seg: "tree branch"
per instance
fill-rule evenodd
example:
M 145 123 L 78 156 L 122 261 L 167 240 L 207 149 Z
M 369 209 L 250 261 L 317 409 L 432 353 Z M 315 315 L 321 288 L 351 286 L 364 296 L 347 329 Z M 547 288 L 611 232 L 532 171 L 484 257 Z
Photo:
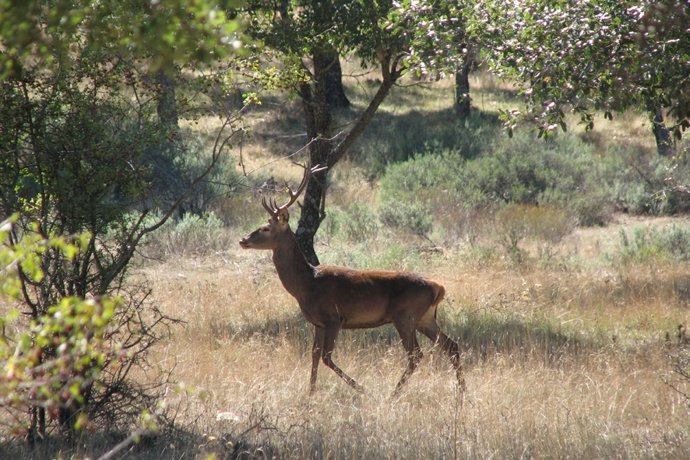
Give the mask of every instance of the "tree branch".
M 331 168 L 339 161 L 364 131 L 373 118 L 380 105 L 387 96 L 395 82 L 399 76 L 398 72 L 391 72 L 387 65 L 382 67 L 382 73 L 384 78 L 376 93 L 365 110 L 352 128 L 345 137 L 333 150 L 329 157 L 327 166 Z M 389 70 L 384 72 L 383 69 Z

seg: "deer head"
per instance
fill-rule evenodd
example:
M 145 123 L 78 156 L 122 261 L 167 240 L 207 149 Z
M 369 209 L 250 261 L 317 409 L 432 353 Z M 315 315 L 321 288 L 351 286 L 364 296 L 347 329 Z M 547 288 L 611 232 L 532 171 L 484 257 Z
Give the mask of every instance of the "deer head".
M 291 232 L 289 225 L 289 215 L 288 208 L 294 203 L 305 188 L 311 175 L 316 172 L 326 169 L 317 165 L 312 168 L 306 167 L 303 178 L 297 190 L 293 192 L 290 187 L 286 187 L 290 198 L 287 203 L 278 206 L 274 197 L 268 200 L 264 197 L 262 199 L 262 204 L 270 216 L 266 225 L 262 226 L 240 241 L 240 246 L 245 249 L 263 249 L 272 250 L 278 247 L 280 243 L 281 236 Z

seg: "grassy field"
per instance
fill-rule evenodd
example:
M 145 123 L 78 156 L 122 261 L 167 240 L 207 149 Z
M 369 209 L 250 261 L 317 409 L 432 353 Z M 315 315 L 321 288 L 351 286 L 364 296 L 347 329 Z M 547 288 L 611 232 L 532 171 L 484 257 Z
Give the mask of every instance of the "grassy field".
M 311 329 L 301 317 L 295 301 L 281 288 L 268 254 L 231 247 L 220 255 L 149 266 L 143 273 L 151 280 L 155 298 L 169 313 L 187 321 L 157 353 L 155 359 L 168 369 L 174 367 L 174 379 L 196 387 L 194 392 L 171 396 L 169 404 L 179 410 L 178 420 L 192 435 L 184 445 L 172 443 L 167 448 L 226 456 L 243 451 L 250 457 L 309 458 L 484 458 L 491 457 L 686 458 L 690 453 L 689 401 L 673 387 L 688 395 L 689 384 L 674 377 L 673 356 L 679 352 L 676 326 L 690 322 L 690 271 L 686 264 L 662 261 L 620 265 L 614 261 L 620 228 L 689 224 L 685 219 L 640 220 L 622 217 L 608 228 L 575 230 L 557 249 L 564 255 L 560 267 L 544 269 L 527 262 L 517 268 L 501 257 L 479 264 L 463 245 L 440 253 L 425 253 L 412 243 L 408 251 L 417 253 L 414 268 L 443 283 L 449 292 L 439 311 L 441 327 L 461 341 L 466 369 L 467 392 L 459 394 L 450 363 L 425 340 L 425 359 L 403 392 L 394 398 L 390 395 L 405 365 L 405 355 L 392 328 L 342 333 L 336 348 L 335 361 L 366 387 L 365 395 L 356 394 L 329 370 L 321 366 L 317 394 L 308 396 Z M 366 251 L 372 259 L 383 261 L 392 241 L 375 238 L 371 242 L 351 244 L 347 252 Z M 318 251 L 326 257 L 330 248 L 322 245 Z M 157 459 L 182 453 L 167 451 Z
M 316 394 L 308 396 L 312 327 L 302 318 L 296 302 L 280 285 L 268 252 L 241 251 L 238 240 L 267 220 L 253 185 L 273 176 L 278 182 L 298 180 L 301 170 L 284 157 L 304 146 L 297 101 L 270 97 L 247 120 L 254 134 L 241 153 L 248 186 L 219 204 L 216 211 L 227 225 L 192 232 L 184 238 L 166 231 L 146 249 L 159 259 L 140 264 L 132 276 L 146 278 L 152 289 L 151 299 L 169 315 L 183 320 L 155 350 L 149 361 L 183 387 L 170 386 L 161 409 L 176 426 L 145 439 L 128 451 L 127 458 L 467 458 L 690 458 L 690 382 L 674 372 L 678 358 L 688 355 L 688 339 L 678 335 L 679 325 L 690 326 L 690 267 L 686 258 L 675 258 L 633 240 L 636 234 L 652 240 L 662 231 L 690 228 L 689 217 L 638 217 L 617 213 L 604 227 L 570 227 L 551 242 L 525 235 L 517 248 L 507 245 L 493 213 L 457 213 L 455 209 L 436 210 L 434 231 L 422 236 L 369 223 L 381 205 L 378 180 L 386 164 L 371 162 L 378 154 L 408 157 L 427 142 L 453 140 L 447 129 L 453 90 L 446 80 L 429 87 L 395 88 L 366 135 L 333 171 L 327 206 L 331 212 L 320 230 L 316 249 L 322 262 L 354 267 L 418 271 L 446 286 L 447 294 L 439 309 L 439 324 L 461 344 L 467 390 L 463 395 L 457 388 L 451 363 L 425 338 L 420 339 L 425 358 L 400 395 L 390 396 L 406 365 L 406 356 L 393 327 L 341 332 L 334 355 L 335 362 L 367 389 L 363 395 L 355 392 L 324 366 L 320 367 Z M 626 113 L 593 133 L 575 132 L 603 153 L 614 145 L 650 155 L 654 142 L 643 117 Z M 511 88 L 485 77 L 473 80 L 474 104 L 488 121 L 515 99 Z M 348 78 L 351 97 L 358 109 L 372 90 L 365 78 Z M 342 114 L 338 121 L 346 128 L 352 115 Z M 155 382 L 157 373 L 138 376 Z M 214 130 L 210 118 L 202 130 Z M 89 441 L 83 451 L 93 456 Z
M 627 256 L 622 234 L 688 227 L 687 217 L 642 218 L 619 214 L 605 227 L 577 228 L 549 244 L 526 237 L 520 244 L 521 258 L 517 262 L 501 243 L 491 217 L 442 215 L 441 222 L 461 227 L 456 238 L 433 241 L 413 235 L 360 225 L 351 233 L 329 231 L 329 219 L 354 219 L 353 212 L 333 214 L 324 223 L 317 247 L 322 262 L 356 267 L 419 271 L 444 284 L 448 293 L 438 312 L 442 328 L 461 343 L 467 383 L 466 394 L 459 393 L 449 361 L 423 338 L 425 358 L 401 395 L 390 396 L 405 366 L 405 355 L 393 327 L 341 333 L 333 359 L 367 389 L 357 395 L 330 370 L 321 365 L 316 395 L 307 395 L 312 329 L 301 316 L 295 300 L 281 286 L 267 252 L 241 251 L 236 241 L 266 220 L 257 196 L 247 193 L 235 198 L 232 211 L 240 214 L 233 227 L 217 231 L 207 249 L 188 256 L 175 247 L 163 263 L 146 265 L 140 272 L 151 282 L 154 299 L 171 315 L 186 320 L 156 352 L 154 360 L 192 391 L 171 392 L 166 403 L 182 432 L 154 440 L 155 449 L 141 449 L 142 456 L 157 458 L 192 456 L 295 458 L 690 458 L 690 383 L 674 373 L 675 359 L 688 351 L 677 326 L 690 324 L 690 269 L 685 261 L 643 252 Z M 333 171 L 329 206 L 345 210 L 355 201 L 373 209 L 379 206 L 377 181 L 366 155 L 416 145 L 444 137 L 443 120 L 451 115 L 452 89 L 447 81 L 430 87 L 415 86 L 394 92 L 353 154 Z M 295 181 L 301 172 L 279 156 L 295 152 L 302 144 L 296 102 L 275 100 L 270 108 L 253 114 L 254 141 L 244 152 L 245 169 L 266 177 Z M 593 133 L 577 134 L 604 152 L 613 144 L 650 153 L 654 146 L 643 117 L 627 113 Z M 488 118 L 515 99 L 510 88 L 486 77 L 474 81 L 475 104 Z M 349 80 L 354 104 L 361 105 L 371 90 L 364 79 Z M 428 122 L 419 127 L 420 113 Z

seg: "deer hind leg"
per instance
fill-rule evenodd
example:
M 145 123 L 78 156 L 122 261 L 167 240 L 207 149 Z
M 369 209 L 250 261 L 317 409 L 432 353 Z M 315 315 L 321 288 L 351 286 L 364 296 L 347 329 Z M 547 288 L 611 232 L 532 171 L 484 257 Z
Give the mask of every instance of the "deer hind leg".
M 413 373 L 422 358 L 422 351 L 417 341 L 415 328 L 412 320 L 398 320 L 393 323 L 401 338 L 403 346 L 407 352 L 408 358 L 408 365 L 397 385 L 393 393 L 394 395 L 398 393 L 402 387 Z
M 459 345 L 445 334 L 441 330 L 435 320 L 435 309 L 431 309 L 429 313 L 423 318 L 421 323 L 418 327 L 418 330 L 428 337 L 432 341 L 440 346 L 443 351 L 448 355 L 455 369 L 458 383 L 463 392 L 465 389 L 465 383 L 462 366 L 460 358 L 460 354 Z
M 313 394 L 316 388 L 316 384 L 318 367 L 322 354 L 324 347 L 325 331 L 323 327 L 315 326 L 313 347 L 312 348 L 312 363 L 310 381 L 310 393 Z
M 332 360 L 332 355 L 337 337 L 340 330 L 340 324 L 328 326 L 324 329 L 324 337 L 322 355 L 323 363 L 332 370 L 350 386 L 359 392 L 363 392 L 364 388 L 353 379 L 343 372 Z

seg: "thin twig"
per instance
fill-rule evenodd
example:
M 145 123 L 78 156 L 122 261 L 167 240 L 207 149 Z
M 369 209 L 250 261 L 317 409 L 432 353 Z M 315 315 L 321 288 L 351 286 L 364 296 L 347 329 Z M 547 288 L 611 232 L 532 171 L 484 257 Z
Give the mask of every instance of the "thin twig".
M 150 434 L 150 430 L 142 429 L 138 429 L 134 431 L 126 438 L 100 457 L 98 460 L 108 460 L 114 457 L 122 451 L 128 448 L 133 444 L 139 441 L 140 438 L 145 435 Z
M 330 138 L 319 137 L 312 139 L 306 144 L 296 151 L 292 153 L 285 156 L 279 157 L 262 164 L 253 169 L 248 172 L 245 171 L 244 174 L 246 176 L 250 175 L 259 170 L 264 168 L 273 163 L 286 159 L 290 159 L 298 155 L 308 148 L 310 145 L 318 140 L 332 141 L 341 136 L 343 132 L 339 132 Z

